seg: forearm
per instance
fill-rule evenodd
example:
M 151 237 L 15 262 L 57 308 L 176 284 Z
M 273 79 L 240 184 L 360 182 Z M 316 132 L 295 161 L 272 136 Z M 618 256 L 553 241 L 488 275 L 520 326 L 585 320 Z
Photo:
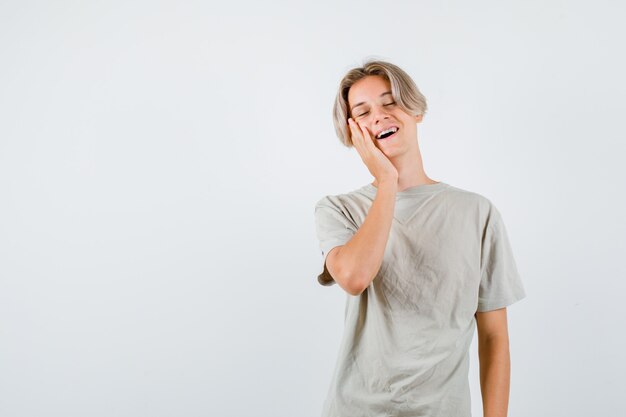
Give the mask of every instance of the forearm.
M 493 337 L 480 339 L 478 347 L 479 352 L 480 372 L 480 381 L 483 406 L 483 413 L 484 417 L 507 417 L 510 385 L 510 358 L 508 337 Z
M 378 272 L 382 263 L 384 252 L 388 239 L 394 212 L 398 180 L 379 182 L 376 196 L 363 222 L 351 240 L 341 247 L 338 256 L 346 274 L 352 282 L 358 282 L 357 287 L 363 290 L 367 288 Z

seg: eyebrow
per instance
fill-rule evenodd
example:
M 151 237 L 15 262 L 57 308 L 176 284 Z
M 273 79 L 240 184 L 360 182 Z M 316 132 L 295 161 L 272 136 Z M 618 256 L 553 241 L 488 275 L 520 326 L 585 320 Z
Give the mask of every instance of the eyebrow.
M 352 111 L 357 107 L 362 105 L 366 103 L 364 102 L 360 102 L 352 106 L 350 110 Z M 392 94 L 391 91 L 385 91 L 387 92 L 383 92 L 380 96 L 381 97 L 385 95 Z

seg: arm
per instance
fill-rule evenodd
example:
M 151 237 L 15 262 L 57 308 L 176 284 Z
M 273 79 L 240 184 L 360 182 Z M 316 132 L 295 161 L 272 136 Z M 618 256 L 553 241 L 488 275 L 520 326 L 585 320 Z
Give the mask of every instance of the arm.
M 506 417 L 508 410 L 510 379 L 510 360 L 506 308 L 501 308 L 496 310 L 484 312 L 475 312 L 478 332 L 478 348 L 480 368 L 480 382 L 484 417 Z
M 378 186 L 377 194 L 362 224 L 354 235 L 346 244 L 332 249 L 328 254 L 326 260 L 327 269 L 336 281 L 344 290 L 353 295 L 359 295 L 367 288 L 380 269 L 392 222 L 395 204 L 395 200 L 397 189 L 397 180 L 381 181 Z

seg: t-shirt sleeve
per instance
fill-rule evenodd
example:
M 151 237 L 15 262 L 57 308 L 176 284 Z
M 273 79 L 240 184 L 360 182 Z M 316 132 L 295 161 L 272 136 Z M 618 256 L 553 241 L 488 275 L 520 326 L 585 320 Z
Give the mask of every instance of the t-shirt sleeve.
M 486 224 L 481 245 L 481 276 L 477 309 L 480 312 L 493 310 L 505 307 L 518 301 L 526 296 L 525 290 L 517 268 L 506 228 L 502 220 L 502 216 L 496 207 L 492 205 L 489 217 Z
M 345 209 L 336 201 L 325 196 L 315 204 L 315 224 L 316 232 L 322 256 L 322 272 L 317 276 L 318 281 L 321 285 L 328 286 L 335 284 L 336 282 L 329 272 L 326 266 L 326 258 L 329 251 L 335 247 L 343 245 L 349 241 L 356 232 L 358 228 L 345 212 Z

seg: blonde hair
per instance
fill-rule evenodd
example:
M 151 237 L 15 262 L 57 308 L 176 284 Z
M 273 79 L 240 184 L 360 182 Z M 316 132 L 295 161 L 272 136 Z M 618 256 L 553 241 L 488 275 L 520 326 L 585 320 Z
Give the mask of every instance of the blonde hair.
M 348 131 L 349 127 L 347 121 L 349 117 L 348 93 L 353 84 L 364 77 L 375 75 L 381 77 L 390 83 L 392 95 L 402 110 L 415 116 L 426 113 L 427 109 L 427 103 L 425 98 L 409 75 L 396 65 L 380 60 L 368 60 L 360 67 L 354 68 L 348 71 L 341 81 L 339 87 L 333 107 L 333 122 L 336 133 L 342 144 L 349 148 L 354 146 L 350 138 Z

